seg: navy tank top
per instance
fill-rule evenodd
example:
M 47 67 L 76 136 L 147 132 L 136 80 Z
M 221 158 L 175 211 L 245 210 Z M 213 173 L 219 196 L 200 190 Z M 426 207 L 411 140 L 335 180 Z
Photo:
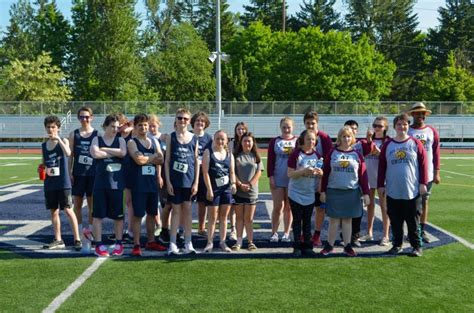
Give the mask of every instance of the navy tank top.
M 201 162 L 199 162 L 201 165 L 202 158 L 205 151 L 206 150 L 212 147 L 212 145 L 213 139 L 211 135 L 207 133 L 204 133 L 204 135 L 199 137 L 198 135 L 197 139 L 198 137 L 198 160 Z
M 193 184 L 194 180 L 195 170 L 195 161 L 194 156 L 197 143 L 197 137 L 193 136 L 189 143 L 183 144 L 179 143 L 176 136 L 176 132 L 172 132 L 170 141 L 172 146 L 167 148 L 170 149 L 170 180 L 173 187 L 187 188 L 191 188 Z
M 214 155 L 212 147 L 209 148 L 210 156 L 209 169 L 209 173 L 212 189 L 214 193 L 222 192 L 230 189 L 230 168 L 231 160 L 230 153 L 226 151 L 226 159 L 222 160 L 217 159 Z
M 133 178 L 132 190 L 136 192 L 151 192 L 155 193 L 158 192 L 157 177 L 157 173 L 155 164 L 151 164 L 139 165 L 131 158 L 131 170 Z M 150 156 L 155 153 L 155 149 L 153 143 L 149 149 L 145 148 L 137 137 L 132 139 L 136 143 L 137 149 L 140 152 L 145 156 Z
M 110 157 L 112 158 L 99 159 L 95 159 L 96 165 L 96 174 L 94 182 L 94 190 L 110 189 L 111 190 L 119 190 L 124 188 L 124 174 L 123 159 L 116 157 Z M 111 145 L 107 146 L 102 137 L 103 136 L 98 136 L 98 144 L 99 148 L 103 147 L 116 148 L 120 148 L 120 144 L 119 137 L 115 137 Z
M 51 150 L 47 150 L 47 144 L 45 141 L 42 145 L 42 154 L 44 162 L 46 169 L 46 178 L 44 182 L 44 191 L 51 191 L 58 190 L 71 189 L 71 184 L 69 172 L 68 167 L 68 157 L 64 155 L 64 153 L 59 143 Z
M 73 176 L 95 176 L 95 163 L 90 153 L 90 146 L 92 141 L 98 134 L 97 130 L 94 130 L 90 136 L 85 138 L 80 135 L 80 130 L 76 129 L 74 132 L 74 151 Z

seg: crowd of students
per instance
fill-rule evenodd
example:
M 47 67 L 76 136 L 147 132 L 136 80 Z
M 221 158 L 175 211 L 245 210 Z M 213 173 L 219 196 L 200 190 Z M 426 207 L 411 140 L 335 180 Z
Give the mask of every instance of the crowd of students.
M 216 226 L 219 221 L 219 250 L 227 252 L 238 251 L 244 247 L 244 237 L 248 251 L 256 250 L 253 231 L 253 220 L 258 198 L 258 185 L 264 166 L 255 138 L 244 122 L 236 123 L 231 141 L 225 131 L 219 130 L 212 135 L 205 132 L 210 123 L 207 115 L 201 111 L 193 115 L 186 108 L 176 111 L 173 133 L 161 134 L 158 116 L 138 113 L 131 122 L 121 113 L 106 116 L 100 133 L 90 125 L 94 117 L 91 108 L 82 106 L 77 115 L 82 127 L 73 131 L 67 139 L 59 137 L 60 121 L 56 116 L 47 116 L 43 122 L 49 139 L 42 144 L 43 166 L 46 172 L 44 187 L 46 208 L 50 210 L 55 239 L 44 249 L 61 249 L 65 247 L 61 236 L 59 210 L 64 210 L 69 219 L 74 237 L 74 248 L 81 251 L 83 241 L 93 241 L 96 256 L 123 255 L 125 242 L 133 243 L 131 255 L 142 256 L 142 248 L 153 251 L 167 251 L 167 255 L 196 254 L 192 239 L 192 201 L 198 204 L 198 235 L 208 238 L 203 253 L 213 251 Z M 422 256 L 422 242 L 429 242 L 429 237 L 423 232 L 428 214 L 428 199 L 433 183 L 439 183 L 439 138 L 435 129 L 425 124 L 425 119 L 431 112 L 420 102 L 414 104 L 408 114 L 397 115 L 393 121 L 395 135 L 392 139 L 387 136 L 389 124 L 385 117 L 376 117 L 363 139 L 357 139 L 358 123 L 350 119 L 339 131 L 334 145 L 329 135 L 318 129 L 319 117 L 315 111 L 304 114 L 305 131 L 298 135 L 293 134 L 295 120 L 287 117 L 280 120 L 281 134 L 269 142 L 266 167 L 273 201 L 271 242 L 293 242 L 293 255 L 316 256 L 315 247 L 321 247 L 320 254 L 328 255 L 334 252 L 339 230 L 344 253 L 349 256 L 357 256 L 356 249 L 362 242 L 374 240 L 373 227 L 376 191 L 382 214 L 383 230 L 379 245 L 390 245 L 389 225 L 392 231 L 392 247 L 386 253 L 397 254 L 402 250 L 404 222 L 406 223 L 413 256 Z M 109 248 L 103 241 L 102 222 L 105 217 L 114 220 L 113 246 Z M 363 206 L 367 206 L 367 234 L 360 237 Z M 326 214 L 329 221 L 327 240 L 322 244 L 321 233 Z M 146 242 L 143 247 L 140 239 L 142 219 L 145 218 Z M 88 209 L 88 220 L 81 220 L 84 195 Z M 315 229 L 312 233 L 312 216 L 315 208 Z M 231 232 L 227 240 L 227 225 L 230 218 Z M 277 232 L 283 216 L 283 234 Z M 410 127 L 409 113 L 414 117 Z M 82 241 L 79 231 L 82 226 Z

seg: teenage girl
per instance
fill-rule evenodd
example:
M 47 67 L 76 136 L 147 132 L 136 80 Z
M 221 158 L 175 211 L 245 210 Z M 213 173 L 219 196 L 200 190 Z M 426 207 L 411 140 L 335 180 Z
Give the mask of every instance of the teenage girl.
M 217 217 L 219 220 L 220 247 L 222 251 L 231 252 L 231 249 L 226 245 L 227 217 L 231 206 L 232 196 L 236 191 L 236 187 L 234 169 L 234 159 L 233 154 L 228 151 L 227 146 L 228 140 L 227 135 L 224 131 L 220 130 L 215 133 L 212 146 L 204 152 L 202 163 L 203 174 L 207 192 L 207 201 L 206 203 L 209 208 L 209 223 L 208 242 L 203 252 L 211 252 L 213 248 L 213 241 Z
M 292 214 L 288 198 L 288 184 L 289 180 L 287 171 L 288 167 L 288 159 L 295 148 L 297 137 L 292 134 L 294 123 L 291 118 L 285 117 L 280 120 L 280 125 L 281 135 L 271 140 L 269 144 L 267 158 L 267 168 L 273 202 L 272 223 L 272 234 L 270 238 L 270 242 L 279 242 L 278 230 L 282 213 L 284 221 L 284 233 L 281 239 L 284 243 L 291 241 L 290 236 L 290 231 L 292 220 Z
M 247 234 L 248 244 L 247 249 L 251 251 L 256 250 L 257 246 L 253 242 L 253 219 L 256 208 L 256 204 L 258 197 L 258 182 L 264 168 L 258 152 L 257 144 L 252 133 L 250 132 L 244 134 L 235 155 L 235 168 L 237 191 L 234 197 L 236 215 L 237 233 L 237 242 L 231 249 L 238 252 L 242 246 L 243 238 L 243 234 L 244 226 Z

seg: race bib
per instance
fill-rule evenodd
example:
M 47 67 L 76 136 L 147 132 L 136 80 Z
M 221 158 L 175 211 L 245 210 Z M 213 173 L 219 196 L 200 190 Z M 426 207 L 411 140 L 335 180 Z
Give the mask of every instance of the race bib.
M 46 172 L 48 176 L 60 176 L 60 168 L 58 167 L 49 167 L 51 168 L 46 168 Z
M 78 163 L 80 164 L 87 165 L 92 165 L 93 163 L 93 158 L 83 155 L 79 155 L 78 159 Z
M 188 165 L 187 164 L 176 161 L 174 161 L 173 166 L 173 170 L 177 171 L 178 172 L 185 173 L 183 174 L 187 173 L 188 169 Z
M 221 187 L 227 185 L 229 182 L 229 176 L 223 176 L 225 177 L 217 178 L 215 179 L 216 185 L 217 187 Z
M 106 171 L 109 172 L 116 172 L 121 170 L 122 164 L 118 163 L 111 163 L 106 166 Z
M 156 167 L 152 165 L 145 165 L 143 166 L 142 167 L 142 175 L 148 175 L 152 176 L 155 175 L 156 171 Z

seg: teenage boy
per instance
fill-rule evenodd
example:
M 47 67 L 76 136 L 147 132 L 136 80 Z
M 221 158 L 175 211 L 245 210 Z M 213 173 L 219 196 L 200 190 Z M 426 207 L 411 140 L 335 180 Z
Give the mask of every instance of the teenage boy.
M 326 158 L 326 156 L 331 150 L 333 146 L 332 141 L 328 134 L 320 130 L 318 130 L 319 118 L 318 114 L 315 112 L 307 112 L 304 116 L 304 121 L 305 129 L 311 129 L 317 132 L 317 139 L 316 150 L 318 154 Z M 322 245 L 320 237 L 321 230 L 324 222 L 325 214 L 325 208 L 321 207 L 321 203 L 319 200 L 319 193 L 317 190 L 315 206 L 316 207 L 315 222 L 315 231 L 312 238 L 313 246 L 320 246 Z
M 424 227 L 428 220 L 428 200 L 431 192 L 433 181 L 436 185 L 440 183 L 440 141 L 438 133 L 435 128 L 426 124 L 425 123 L 426 116 L 432 113 L 430 112 L 422 102 L 416 102 L 407 113 L 413 117 L 413 122 L 408 131 L 408 135 L 417 139 L 421 142 L 426 152 L 428 167 L 428 174 L 427 193 L 423 196 L 421 201 L 422 209 L 420 220 L 420 229 L 423 242 L 428 243 L 431 241 L 424 231 Z
M 146 215 L 146 222 L 147 242 L 144 249 L 156 251 L 165 251 L 168 249 L 155 241 L 154 233 L 155 227 L 155 219 L 158 212 L 159 189 L 158 182 L 158 165 L 163 164 L 163 156 L 159 145 L 154 145 L 152 141 L 148 136 L 148 116 L 144 114 L 137 114 L 134 119 L 134 127 L 136 136 L 127 142 L 128 152 L 131 158 L 131 167 L 130 171 L 132 184 L 131 184 L 133 215 L 132 221 L 134 246 L 132 252 L 132 256 L 142 256 L 140 245 L 140 231 L 142 218 Z
M 94 184 L 95 172 L 95 163 L 90 153 L 90 146 L 92 141 L 97 135 L 97 131 L 91 125 L 93 118 L 93 110 L 89 107 L 82 107 L 78 110 L 77 117 L 81 125 L 81 127 L 71 132 L 69 136 L 69 145 L 71 152 L 71 156 L 69 159 L 69 167 L 72 186 L 72 194 L 74 198 L 74 211 L 78 220 L 78 224 L 83 226 L 82 233 L 86 239 L 93 241 L 92 232 L 90 228 L 92 224 L 92 193 Z M 84 194 L 87 200 L 88 214 L 87 222 L 82 222 L 82 209 Z
M 72 209 L 71 192 L 71 184 L 68 167 L 68 158 L 71 153 L 68 140 L 59 136 L 59 132 L 61 123 L 57 116 L 47 116 L 44 121 L 45 130 L 48 136 L 47 141 L 42 144 L 42 162 L 46 171 L 46 177 L 44 183 L 44 192 L 46 205 L 46 209 L 50 210 L 52 223 L 54 232 L 54 240 L 43 248 L 52 250 L 66 248 L 61 236 L 61 230 L 59 210 L 64 210 L 69 220 L 73 232 L 74 240 L 74 247 L 76 251 L 80 250 L 82 246 L 79 236 L 78 225 L 75 213 Z

